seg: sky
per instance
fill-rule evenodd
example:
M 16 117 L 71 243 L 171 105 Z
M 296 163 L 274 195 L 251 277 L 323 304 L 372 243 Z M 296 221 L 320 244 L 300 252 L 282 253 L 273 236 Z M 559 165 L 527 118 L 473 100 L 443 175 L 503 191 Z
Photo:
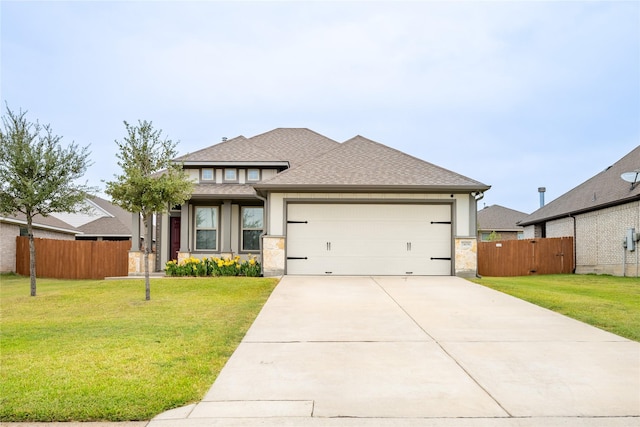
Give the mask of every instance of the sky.
M 126 135 L 123 121 L 149 120 L 165 136 L 177 142 L 180 156 L 220 142 L 223 137 L 254 136 L 279 127 L 306 127 L 342 143 L 358 134 L 491 186 L 478 206 L 499 205 L 529 213 L 539 208 L 538 187 L 545 186 L 548 203 L 614 163 L 640 144 L 640 1 L 194 1 L 0 1 L 0 96 L 3 110 L 27 110 L 27 119 L 50 125 L 64 143 L 90 147 L 92 164 L 84 178 L 104 191 L 104 181 L 113 181 L 119 172 L 116 142 Z

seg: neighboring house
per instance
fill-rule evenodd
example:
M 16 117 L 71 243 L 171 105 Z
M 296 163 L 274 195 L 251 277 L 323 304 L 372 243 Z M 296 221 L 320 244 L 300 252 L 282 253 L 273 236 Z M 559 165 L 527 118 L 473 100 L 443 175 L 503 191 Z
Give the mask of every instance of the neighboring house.
M 175 159 L 180 162 L 196 183 L 191 199 L 159 218 L 158 251 L 162 267 L 170 259 L 258 255 L 261 260 L 265 277 L 286 274 L 324 275 L 475 275 L 477 266 L 476 205 L 489 186 L 357 135 L 342 144 L 307 129 L 280 128 L 251 138 L 240 136 Z M 135 242 L 130 257 L 131 274 L 139 274 L 141 254 Z M 133 230 L 139 230 L 140 222 L 136 218 Z
M 590 273 L 637 276 L 639 271 L 639 251 L 637 246 L 640 229 L 640 182 L 633 184 L 622 179 L 620 175 L 634 171 L 640 171 L 640 145 L 613 165 L 523 219 L 519 224 L 525 227 L 525 238 L 574 236 L 576 273 L 583 274 Z
M 95 197 L 85 200 L 86 211 L 76 213 L 56 213 L 46 217 L 38 215 L 33 220 L 34 237 L 39 238 L 66 240 L 131 240 L 131 233 L 132 215 L 119 207 L 102 198 Z M 16 254 L 16 236 L 27 236 L 26 215 L 19 214 L 0 217 L 0 272 L 15 272 Z
M 73 226 L 81 233 L 76 236 L 77 240 L 130 240 L 132 235 L 131 229 L 132 221 L 132 215 L 118 206 L 114 205 L 107 200 L 97 197 L 85 200 L 85 207 L 81 212 L 71 213 L 56 213 L 51 215 Z
M 498 205 L 491 205 L 478 211 L 477 218 L 479 239 L 484 242 L 492 240 L 518 240 L 524 238 L 524 228 L 516 223 L 527 217 L 528 214 Z
M 27 236 L 27 220 L 24 214 L 19 213 L 14 215 L 0 216 L 0 273 L 16 272 L 16 237 L 21 236 Z M 33 229 L 34 237 L 39 238 L 43 238 L 65 240 L 75 240 L 75 236 L 81 232 L 76 228 L 56 218 L 50 216 L 44 217 L 37 215 L 33 220 Z

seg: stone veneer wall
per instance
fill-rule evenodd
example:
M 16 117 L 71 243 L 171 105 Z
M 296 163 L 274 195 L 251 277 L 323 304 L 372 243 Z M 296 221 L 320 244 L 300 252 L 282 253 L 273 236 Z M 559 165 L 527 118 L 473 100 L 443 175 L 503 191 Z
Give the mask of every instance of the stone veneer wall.
M 129 251 L 128 268 L 128 276 L 137 276 L 144 275 L 144 252 L 140 251 Z M 155 253 L 149 253 L 149 272 L 153 273 L 155 269 Z
M 283 276 L 285 269 L 285 237 L 281 236 L 263 236 L 262 243 L 263 252 L 262 253 L 262 263 L 263 275 L 266 277 Z
M 475 277 L 477 273 L 477 239 L 473 238 L 455 238 L 455 275 L 462 277 Z

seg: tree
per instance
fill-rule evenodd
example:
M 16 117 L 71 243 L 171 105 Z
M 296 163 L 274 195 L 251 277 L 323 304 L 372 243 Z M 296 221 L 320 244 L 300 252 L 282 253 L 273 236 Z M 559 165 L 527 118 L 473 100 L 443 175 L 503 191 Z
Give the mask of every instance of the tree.
M 500 233 L 498 233 L 494 230 L 495 231 L 492 231 L 488 237 L 487 241 L 491 242 L 498 241 L 502 240 L 502 237 Z
M 88 147 L 80 147 L 73 142 L 65 148 L 61 145 L 62 136 L 54 135 L 50 125 L 40 125 L 38 121 L 30 123 L 26 118 L 26 111 L 12 112 L 7 105 L 7 114 L 1 118 L 3 127 L 0 132 L 0 213 L 5 214 L 23 213 L 26 217 L 30 252 L 30 274 L 31 296 L 36 296 L 36 252 L 33 231 L 33 219 L 37 214 L 45 217 L 58 212 L 76 212 L 82 209 L 82 203 L 87 197 L 95 192 L 96 188 L 75 182 L 82 177 L 90 164 Z
M 138 126 L 133 126 L 125 121 L 127 135 L 122 142 L 116 140 L 119 150 L 117 156 L 119 165 L 122 169 L 122 175 L 116 175 L 117 181 L 107 182 L 105 192 L 111 196 L 113 203 L 130 212 L 140 214 L 144 224 L 145 236 L 149 236 L 149 232 L 154 214 L 166 212 L 170 206 L 181 204 L 190 197 L 193 188 L 193 184 L 184 171 L 181 164 L 173 163 L 172 159 L 178 154 L 175 148 L 177 143 L 161 136 L 162 131 L 153 129 L 152 122 L 138 120 Z M 144 263 L 146 300 L 150 300 L 149 257 L 152 242 L 145 242 L 144 249 Z

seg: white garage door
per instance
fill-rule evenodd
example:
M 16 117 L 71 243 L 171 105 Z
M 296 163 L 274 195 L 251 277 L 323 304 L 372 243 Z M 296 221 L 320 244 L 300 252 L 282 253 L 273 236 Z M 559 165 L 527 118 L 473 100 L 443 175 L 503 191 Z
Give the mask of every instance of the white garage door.
M 331 204 L 289 203 L 287 209 L 287 274 L 314 275 L 451 275 L 451 250 L 452 242 L 451 205 L 410 204 Z

